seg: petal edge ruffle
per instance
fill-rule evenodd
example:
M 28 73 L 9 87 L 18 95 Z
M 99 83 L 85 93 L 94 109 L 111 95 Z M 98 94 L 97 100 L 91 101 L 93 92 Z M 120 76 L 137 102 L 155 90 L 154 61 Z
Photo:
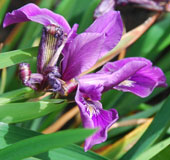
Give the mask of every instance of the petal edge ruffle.
M 45 26 L 50 25 L 58 25 L 63 28 L 64 32 L 69 33 L 70 29 L 71 29 L 68 23 L 62 15 L 56 14 L 49 10 L 44 8 L 42 9 L 35 5 L 36 4 L 30 3 L 16 10 L 12 11 L 12 13 L 7 13 L 4 20 L 3 25 L 3 27 L 7 27 L 9 25 L 16 23 L 24 22 L 29 21 L 33 21 L 41 24 Z

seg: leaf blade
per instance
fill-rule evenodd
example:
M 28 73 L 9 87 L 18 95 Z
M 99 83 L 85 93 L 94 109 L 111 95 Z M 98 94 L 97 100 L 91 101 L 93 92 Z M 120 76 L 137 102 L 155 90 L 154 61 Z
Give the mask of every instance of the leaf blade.
M 147 150 L 151 145 L 153 145 L 164 132 L 170 124 L 170 112 L 169 108 L 170 104 L 170 95 L 167 100 L 165 102 L 160 110 L 156 115 L 153 121 L 142 137 L 140 139 L 131 150 L 130 150 L 120 159 L 123 160 L 128 159 L 132 159 L 132 160 L 136 158 L 143 152 Z
M 0 69 L 7 67 L 23 62 L 25 62 L 31 59 L 36 58 L 38 49 L 37 47 L 32 47 L 34 48 L 30 48 L 21 50 L 17 50 L 6 52 L 1 53 L 0 56 L 1 61 L 0 65 Z
M 0 151 L 0 159 L 5 159 L 12 160 L 25 158 L 42 153 L 55 148 L 65 146 L 74 143 L 79 142 L 85 139 L 85 138 L 95 132 L 93 131 L 95 130 L 81 129 L 77 129 L 73 130 L 61 131 L 56 133 L 45 135 L 36 136 L 31 138 L 26 139 L 13 144 L 5 148 Z M 63 140 L 64 138 L 64 142 Z
M 59 110 L 58 111 L 64 107 L 65 107 L 66 103 L 64 103 L 64 100 L 58 100 L 58 104 L 56 106 L 56 104 L 43 101 L 35 102 L 16 103 L 6 104 L 0 106 L 0 121 L 2 122 L 11 123 L 15 123 L 24 121 L 37 118 L 45 115 L 51 112 L 55 111 Z

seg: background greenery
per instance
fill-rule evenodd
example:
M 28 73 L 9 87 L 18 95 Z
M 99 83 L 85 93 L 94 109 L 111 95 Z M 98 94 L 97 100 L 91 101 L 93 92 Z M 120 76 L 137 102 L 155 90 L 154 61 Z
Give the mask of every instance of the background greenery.
M 64 99 L 51 99 L 50 94 L 44 98 L 36 99 L 43 94 L 35 92 L 29 88 L 23 86 L 18 78 L 17 71 L 17 63 L 26 62 L 30 63 L 32 72 L 36 72 L 36 64 L 37 48 L 41 33 L 42 26 L 38 24 L 31 22 L 13 25 L 5 29 L 2 28 L 3 19 L 6 12 L 20 7 L 29 1 L 22 1 L 16 5 L 14 1 L 6 0 L 0 0 L 0 22 L 1 26 L 0 31 L 1 36 L 0 39 L 1 44 L 0 65 L 1 72 L 0 87 L 0 159 L 9 160 L 16 160 L 20 159 L 31 160 L 37 160 L 41 159 L 46 160 L 99 160 L 110 159 L 114 160 L 118 159 L 123 160 L 144 160 L 164 160 L 170 158 L 170 137 L 170 96 L 168 96 L 170 91 L 170 28 L 170 13 L 163 13 L 151 27 L 135 42 L 131 46 L 127 48 L 127 43 L 122 43 L 120 55 L 123 49 L 126 53 L 126 57 L 138 56 L 150 59 L 154 65 L 161 67 L 165 74 L 167 79 L 168 87 L 155 89 L 153 93 L 148 97 L 143 99 L 129 93 L 125 93 L 113 90 L 104 93 L 102 97 L 102 103 L 105 109 L 114 108 L 118 110 L 120 117 L 118 123 L 118 127 L 111 129 L 108 134 L 108 140 L 101 144 L 94 146 L 92 151 L 84 152 L 81 146 L 85 138 L 94 132 L 94 130 L 81 129 L 81 122 L 79 112 L 75 109 L 75 103 L 69 103 Z M 75 23 L 79 24 L 79 33 L 83 32 L 93 21 L 93 13 L 100 0 L 64 0 L 60 1 L 56 0 L 42 0 L 36 2 L 40 7 L 50 9 L 62 15 L 68 20 L 71 25 Z M 154 13 L 143 9 L 135 8 L 131 6 L 124 6 L 120 8 L 127 32 L 135 28 Z M 42 135 L 45 129 L 52 125 L 55 121 L 58 132 L 46 135 Z M 128 38 L 134 39 L 136 35 L 132 32 Z M 119 58 L 118 56 L 110 60 L 115 60 Z M 142 15 L 144 18 L 138 18 Z M 136 122 L 142 121 L 141 124 Z

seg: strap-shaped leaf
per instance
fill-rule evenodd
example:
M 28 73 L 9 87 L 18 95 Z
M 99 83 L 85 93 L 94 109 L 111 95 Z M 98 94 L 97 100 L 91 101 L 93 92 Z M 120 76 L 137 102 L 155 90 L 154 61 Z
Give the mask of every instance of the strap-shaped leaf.
M 13 144 L 1 150 L 0 151 L 0 159 L 16 160 L 25 158 L 42 153 L 54 148 L 61 147 L 74 143 L 79 142 L 83 140 L 87 137 L 94 133 L 94 130 L 84 129 L 76 129 L 72 130 L 62 131 L 56 133 L 45 135 L 41 135 L 26 139 Z
M 168 147 L 170 148 L 170 138 L 167 138 L 167 139 L 160 142 L 152 147 L 148 150 L 141 154 L 137 159 L 140 160 L 145 160 L 143 159 L 148 160 L 149 160 L 155 156 L 155 157 L 158 156 L 159 153 L 164 150 Z M 166 156 L 165 159 L 167 158 Z
M 137 158 L 139 155 L 145 151 L 152 145 L 156 142 L 168 127 L 169 125 L 170 127 L 170 108 L 169 110 L 170 102 L 170 95 L 160 110 L 155 117 L 153 121 L 142 137 L 140 139 L 134 146 L 131 150 L 126 153 L 121 159 L 121 160 L 125 160 L 130 159 L 132 160 Z
M 24 121 L 37 118 L 45 115 L 51 112 L 59 110 L 57 111 L 59 111 L 64 107 L 66 103 L 62 103 L 65 101 L 63 100 L 59 99 L 54 102 L 56 103 L 52 103 L 44 101 L 34 102 L 16 103 L 5 104 L 0 106 L 0 121 L 2 122 L 11 123 L 15 123 Z
M 21 50 L 17 50 L 6 52 L 0 54 L 0 58 L 1 62 L 0 63 L 0 69 L 7 67 L 23 62 L 25 62 L 34 58 L 37 56 L 37 51 L 38 53 L 37 47 L 32 47 L 34 48 L 30 48 Z
M 48 158 L 50 160 L 56 160 L 56 156 L 58 159 L 65 160 L 102 160 L 106 160 L 105 158 L 98 155 L 90 151 L 86 152 L 84 152 L 83 148 L 80 147 L 72 144 L 73 145 L 66 146 L 61 148 L 57 148 L 49 151 L 45 153 L 39 155 L 34 157 L 39 159 L 43 159 L 47 158 L 46 156 L 48 156 Z M 29 130 L 11 125 L 6 124 L 1 122 L 0 125 L 0 149 L 1 149 L 19 141 L 28 138 L 40 135 L 41 134 L 30 130 Z

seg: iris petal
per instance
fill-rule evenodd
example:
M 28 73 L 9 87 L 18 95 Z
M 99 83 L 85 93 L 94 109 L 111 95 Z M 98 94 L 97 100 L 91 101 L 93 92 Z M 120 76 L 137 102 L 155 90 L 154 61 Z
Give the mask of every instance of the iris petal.
M 105 35 L 103 44 L 102 49 L 100 55 L 100 57 L 104 56 L 107 53 L 117 45 L 120 40 L 122 36 L 123 30 L 123 25 L 122 20 L 120 14 L 120 12 L 116 11 L 109 11 L 109 12 L 100 17 L 96 19 L 93 23 L 85 32 L 89 33 L 100 33 Z
M 58 25 L 63 28 L 64 32 L 69 33 L 70 29 L 71 29 L 68 23 L 62 15 L 56 14 L 49 10 L 44 8 L 42 9 L 35 5 L 36 4 L 30 3 L 26 5 L 16 10 L 15 10 L 11 13 L 7 13 L 4 20 L 3 25 L 3 27 L 5 27 L 12 24 L 17 23 L 28 21 L 33 21 L 41 24 L 45 26 L 52 25 Z
M 95 64 L 99 57 L 99 54 L 101 50 L 101 46 L 103 42 L 103 35 L 99 33 L 81 33 L 83 34 L 79 34 L 75 39 L 73 39 L 68 48 L 67 53 L 68 54 L 63 60 L 63 65 L 67 66 L 64 68 L 63 66 L 62 75 L 62 79 L 66 81 L 77 76 L 83 72 L 87 70 Z
M 80 110 L 83 126 L 86 128 L 92 128 L 90 129 L 96 128 L 98 129 L 96 133 L 89 137 L 85 140 L 85 145 L 84 147 L 85 151 L 89 150 L 93 145 L 98 144 L 104 142 L 107 138 L 107 130 L 116 122 L 118 118 L 118 114 L 116 110 L 114 109 L 106 110 L 102 109 L 102 104 L 98 101 L 91 100 L 87 100 L 83 97 L 85 96 L 84 93 L 79 90 L 79 88 L 78 88 L 75 99 L 77 104 L 78 104 Z
M 165 87 L 167 86 L 166 82 L 166 78 L 164 74 L 161 69 L 157 67 L 153 67 L 151 61 L 148 60 L 144 58 L 138 58 L 134 57 L 136 58 L 126 58 L 122 60 L 107 63 L 99 72 L 90 74 L 84 76 L 79 79 L 79 83 L 81 87 L 81 90 L 84 90 L 84 92 L 89 93 L 88 88 L 103 88 L 102 92 L 106 91 L 110 89 L 115 89 L 120 90 L 126 92 L 131 92 L 141 97 L 145 97 L 151 94 L 155 87 Z M 95 95 L 99 95 L 99 92 L 98 94 Z

